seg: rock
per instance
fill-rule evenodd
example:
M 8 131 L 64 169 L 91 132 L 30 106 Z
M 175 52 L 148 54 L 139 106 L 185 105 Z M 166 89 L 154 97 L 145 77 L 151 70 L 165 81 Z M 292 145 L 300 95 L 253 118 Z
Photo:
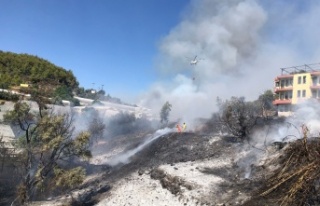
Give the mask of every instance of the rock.
M 140 169 L 138 171 L 139 176 L 143 175 L 144 173 L 144 171 Z

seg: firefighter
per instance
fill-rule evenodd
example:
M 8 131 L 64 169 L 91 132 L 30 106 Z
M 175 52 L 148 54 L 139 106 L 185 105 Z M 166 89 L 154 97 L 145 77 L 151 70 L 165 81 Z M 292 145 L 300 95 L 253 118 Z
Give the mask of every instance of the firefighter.
M 182 127 L 182 131 L 185 132 L 187 127 L 186 124 L 187 123 L 183 123 Z
M 181 133 L 182 129 L 181 131 L 181 127 L 180 124 L 177 124 L 176 127 L 178 132 Z

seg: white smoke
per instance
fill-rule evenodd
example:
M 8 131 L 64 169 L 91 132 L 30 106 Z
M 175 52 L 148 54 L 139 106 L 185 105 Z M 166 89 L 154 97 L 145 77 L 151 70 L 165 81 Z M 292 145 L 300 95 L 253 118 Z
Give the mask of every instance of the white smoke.
M 163 39 L 159 49 L 160 52 L 157 64 L 159 70 L 175 75 L 171 82 L 155 84 L 151 91 L 145 94 L 140 103 L 154 109 L 154 111 L 159 111 L 164 102 L 168 101 L 173 105 L 172 112 L 172 120 L 181 119 L 189 122 L 198 117 L 209 117 L 215 109 L 215 105 L 216 97 L 226 97 L 246 92 L 245 87 L 252 87 L 242 78 L 246 73 L 246 66 L 250 59 L 254 58 L 259 45 L 259 37 L 258 33 L 266 20 L 266 14 L 262 8 L 254 1 L 218 1 L 207 0 L 203 1 L 191 1 L 191 10 L 182 22 L 170 31 L 168 36 Z M 195 66 L 191 66 L 187 57 L 193 58 L 194 54 L 203 59 Z
M 294 115 L 287 118 L 285 120 L 283 123 L 279 123 L 269 126 L 267 126 L 262 129 L 257 130 L 251 135 L 252 139 L 251 144 L 256 146 L 258 148 L 265 149 L 265 147 L 271 143 L 276 142 L 280 142 L 284 141 L 287 142 L 303 138 L 304 134 L 303 128 L 306 127 L 307 129 L 307 137 L 310 138 L 315 137 L 319 137 L 320 133 L 320 109 L 318 106 L 319 103 L 316 101 L 310 100 L 299 104 L 294 107 Z
M 285 120 L 283 123 L 278 123 L 270 126 L 266 126 L 263 128 L 255 131 L 251 136 L 252 137 L 248 146 L 249 146 L 246 150 L 239 152 L 237 163 L 241 168 L 245 171 L 244 178 L 249 178 L 251 171 L 251 164 L 259 164 L 259 161 L 264 158 L 267 153 L 268 156 L 268 148 L 272 143 L 277 142 L 288 142 L 304 138 L 304 132 L 306 132 L 307 138 L 319 137 L 320 133 L 320 109 L 318 106 L 319 102 L 310 100 L 311 101 L 306 101 L 296 106 L 295 110 L 294 115 L 287 118 Z
M 209 117 L 216 108 L 216 97 L 227 98 L 234 96 L 244 96 L 248 100 L 254 100 L 266 90 L 273 88 L 273 80 L 280 72 L 279 68 L 316 62 L 318 56 L 320 52 L 316 45 L 320 41 L 317 37 L 320 30 L 317 26 L 320 20 L 317 16 L 320 10 L 320 4 L 314 1 L 301 7 L 298 2 L 294 3 L 288 2 L 276 2 L 253 0 L 192 0 L 188 8 L 185 12 L 183 20 L 164 37 L 159 46 L 159 55 L 156 62 L 158 70 L 169 76 L 166 80 L 160 80 L 140 98 L 140 104 L 153 109 L 157 116 L 163 104 L 168 100 L 172 105 L 172 111 L 170 115 L 170 120 L 179 120 L 189 122 L 189 129 L 192 120 L 198 117 Z M 195 66 L 190 66 L 188 58 L 192 58 L 196 55 L 203 59 Z
M 172 132 L 172 129 L 168 128 L 166 128 L 158 130 L 141 144 L 137 147 L 131 150 L 129 150 L 121 154 L 116 156 L 111 159 L 104 162 L 102 163 L 106 163 L 112 166 L 113 166 L 117 165 L 121 163 L 123 164 L 127 164 L 130 162 L 130 158 L 143 149 L 152 142 L 162 136 L 170 132 Z

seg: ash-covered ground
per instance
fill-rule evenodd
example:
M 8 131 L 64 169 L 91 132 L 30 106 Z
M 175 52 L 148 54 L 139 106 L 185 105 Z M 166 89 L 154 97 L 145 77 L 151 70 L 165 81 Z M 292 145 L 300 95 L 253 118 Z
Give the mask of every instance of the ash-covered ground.
M 67 203 L 71 205 L 139 205 L 143 206 L 158 205 L 252 205 L 263 200 L 263 198 L 259 198 L 254 201 L 248 202 L 259 188 L 266 177 L 278 167 L 273 164 L 281 153 L 281 147 L 274 145 L 264 149 L 257 149 L 244 142 L 237 142 L 234 138 L 192 133 L 181 133 L 169 132 L 155 138 L 146 134 L 122 136 L 96 144 L 94 150 L 94 157 L 87 166 L 88 178 L 82 186 L 57 199 L 46 202 L 41 202 L 41 205 L 63 205 Z

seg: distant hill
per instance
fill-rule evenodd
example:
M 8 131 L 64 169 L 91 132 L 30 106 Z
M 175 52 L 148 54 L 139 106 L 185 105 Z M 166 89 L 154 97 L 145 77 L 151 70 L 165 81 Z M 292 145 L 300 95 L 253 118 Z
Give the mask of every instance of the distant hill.
M 78 87 L 79 84 L 76 78 L 73 74 L 71 70 L 67 70 L 61 67 L 59 67 L 48 61 L 39 57 L 27 54 L 18 54 L 10 52 L 4 52 L 0 50 L 0 87 L 5 89 L 22 84 L 34 84 L 36 85 L 42 83 L 50 84 L 50 86 L 56 87 L 61 86 L 65 86 L 72 90 Z
M 109 95 L 105 95 L 105 90 L 96 91 L 93 89 L 86 89 L 82 87 L 79 87 L 79 83 L 71 70 L 67 70 L 39 57 L 28 54 L 19 54 L 11 52 L 4 52 L 0 50 L 0 89 L 8 89 L 18 91 L 24 93 L 31 93 L 32 89 L 37 89 L 41 94 L 43 96 L 51 98 L 56 102 L 62 104 L 61 100 L 70 100 L 75 106 L 79 104 L 78 100 L 74 98 L 74 95 L 84 98 L 88 98 L 94 100 L 100 100 L 112 102 L 120 104 L 125 104 L 118 98 L 112 97 Z M 12 95 L 10 96 L 5 92 L 0 92 L 0 99 L 13 100 Z M 19 98 L 14 96 L 14 100 Z

